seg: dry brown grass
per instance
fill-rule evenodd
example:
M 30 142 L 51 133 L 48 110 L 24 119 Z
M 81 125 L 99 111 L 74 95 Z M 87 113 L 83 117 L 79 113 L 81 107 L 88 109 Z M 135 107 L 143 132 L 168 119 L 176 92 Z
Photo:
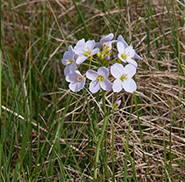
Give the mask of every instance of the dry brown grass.
M 152 181 L 177 181 L 175 182 L 185 181 L 185 133 L 184 129 L 185 125 L 185 90 L 184 86 L 185 82 L 185 29 L 184 25 L 185 7 L 185 2 L 178 0 L 170 0 L 166 1 L 152 0 L 151 5 L 150 27 L 148 27 L 148 1 L 126 0 L 121 8 L 112 0 L 109 1 L 108 10 L 104 6 L 102 1 L 92 1 L 82 0 L 79 4 L 87 26 L 94 37 L 98 40 L 99 37 L 110 32 L 116 32 L 116 35 L 120 34 L 125 35 L 128 42 L 132 42 L 137 51 L 144 59 L 138 62 L 138 68 L 136 76 L 138 88 L 135 94 L 138 99 L 136 103 L 135 97 L 121 92 L 116 97 L 122 100 L 121 108 L 116 110 L 114 116 L 115 136 L 115 143 L 114 154 L 117 162 L 123 169 L 125 162 L 125 146 L 122 139 L 127 143 L 127 138 L 128 128 L 130 128 L 129 141 L 128 145 L 130 153 L 134 160 L 136 173 L 139 182 Z M 50 53 L 43 57 L 45 61 L 42 68 L 39 67 L 42 55 L 39 55 L 33 66 L 40 70 L 37 80 L 40 84 L 44 84 L 45 92 L 56 92 L 62 83 L 63 85 L 64 77 L 60 60 L 65 49 L 64 40 L 53 16 L 52 9 L 56 16 L 67 43 L 73 44 L 83 36 L 88 37 L 88 35 L 71 0 L 42 1 L 38 0 L 26 1 L 19 1 L 2 1 L 2 21 L 3 39 L 2 44 L 7 53 L 9 58 L 13 60 L 11 64 L 12 69 L 17 68 L 17 64 L 16 59 L 21 60 L 19 63 L 27 69 L 30 55 L 34 60 L 33 45 L 37 55 L 41 47 L 39 44 L 43 38 L 54 43 L 54 45 L 50 44 Z M 74 125 L 73 129 L 76 129 L 80 133 L 77 139 L 71 138 L 73 131 L 69 131 L 67 140 L 70 144 L 75 152 L 79 166 L 84 159 L 84 156 L 89 157 L 89 163 L 82 171 L 86 180 L 90 180 L 94 179 L 88 174 L 88 166 L 92 163 L 96 149 L 95 146 L 90 149 L 88 143 L 92 139 L 84 130 L 88 128 L 89 122 L 88 118 L 84 113 L 88 113 L 87 106 L 87 102 L 84 103 L 84 96 L 80 94 L 78 98 L 69 106 L 74 109 L 67 113 L 66 118 L 72 118 L 65 122 L 66 129 L 69 123 Z M 68 93 L 65 88 L 62 92 L 63 94 L 56 103 L 52 97 L 44 96 L 43 101 L 47 103 L 46 109 L 52 108 L 55 103 L 59 109 L 55 112 L 56 116 L 56 123 L 60 120 L 65 107 L 63 102 Z M 58 77 L 55 85 L 48 83 L 42 74 L 48 66 L 57 73 Z M 74 165 L 64 167 L 77 181 L 81 181 L 80 173 Z M 117 182 L 121 181 L 123 175 L 119 166 L 115 163 L 115 177 Z M 52 116 L 44 119 L 47 111 L 40 110 L 38 114 L 42 117 L 41 123 L 45 122 L 46 126 Z M 111 146 L 111 123 L 109 123 L 107 137 L 108 145 Z M 112 93 L 107 93 L 106 97 L 107 101 L 107 107 L 112 107 L 111 101 Z M 20 85 L 19 71 L 15 69 L 13 71 L 16 82 Z M 94 110 L 94 97 L 89 94 L 87 100 Z M 128 158 L 128 172 L 131 179 L 134 175 Z M 42 31 L 41 16 L 46 16 L 44 33 Z M 112 162 L 110 147 L 107 148 L 108 164 Z M 85 121 L 75 119 L 78 114 L 84 115 Z M 7 63 L 3 60 L 3 65 L 4 69 L 8 68 Z M 60 143 L 66 143 L 63 138 Z M 46 9 L 44 12 L 43 8 L 43 2 Z M 100 121 L 99 126 L 101 127 L 103 121 Z M 89 153 L 89 151 L 94 151 L 93 155 Z M 51 179 L 57 179 L 54 175 Z M 139 132 L 142 131 L 142 138 Z M 38 136 L 36 133 L 35 142 Z M 47 132 L 43 128 L 43 133 Z M 62 154 L 63 158 L 67 154 Z M 102 105 L 101 101 L 97 104 Z M 38 179 L 43 180 L 42 176 Z M 6 98 L 5 92 L 3 97 Z M 141 128 L 139 129 L 139 121 Z M 179 7 L 181 7 L 181 13 Z

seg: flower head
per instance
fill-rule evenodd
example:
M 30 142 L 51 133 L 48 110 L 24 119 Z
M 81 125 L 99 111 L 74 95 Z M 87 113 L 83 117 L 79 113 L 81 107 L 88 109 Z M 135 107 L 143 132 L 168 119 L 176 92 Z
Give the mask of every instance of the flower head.
M 66 66 L 64 70 L 64 72 L 65 76 L 70 73 L 74 72 L 75 71 L 77 67 L 75 59 L 76 54 L 75 56 L 75 54 L 72 46 L 70 45 L 69 44 L 68 51 L 65 52 L 61 61 L 62 61 L 63 65 L 64 65 Z
M 119 35 L 118 38 L 117 42 L 122 42 L 124 46 L 124 48 L 125 48 L 129 47 L 126 41 L 124 40 L 122 35 Z M 134 56 L 132 57 L 140 60 L 142 60 L 142 58 L 135 52 Z
M 79 40 L 74 48 L 74 51 L 78 56 L 76 60 L 76 63 L 79 64 L 83 63 L 84 61 L 95 54 L 99 52 L 99 48 L 95 48 L 94 50 L 95 45 L 95 41 L 94 40 L 90 40 L 86 42 L 85 41 L 84 37 L 83 39 Z
M 74 91 L 72 92 L 77 92 L 81 90 L 81 88 L 82 90 L 85 84 L 85 79 L 86 81 L 85 77 L 83 77 L 79 71 L 74 71 L 76 72 L 70 73 L 66 76 L 66 81 L 71 83 L 69 85 L 70 90 Z
M 137 67 L 137 63 L 136 61 L 132 59 L 135 54 L 135 50 L 130 46 L 129 46 L 125 48 L 124 43 L 120 42 L 117 43 L 117 48 L 119 53 L 118 54 L 119 59 L 124 62 L 127 62 L 135 66 L 136 67 Z
M 106 91 L 110 91 L 112 89 L 112 85 L 108 79 L 106 78 L 109 76 L 109 72 L 108 68 L 104 67 L 100 67 L 97 72 L 93 70 L 88 70 L 86 73 L 87 78 L 93 81 L 90 82 L 89 89 L 92 93 L 94 93 L 98 92 L 100 88 L 101 88 Z
M 124 67 L 123 65 L 119 63 L 115 63 L 112 67 L 111 65 L 111 73 L 116 79 L 113 83 L 113 87 L 112 87 L 114 92 L 119 92 L 123 89 L 122 88 L 126 91 L 130 93 L 133 93 L 137 88 L 137 86 L 135 82 L 132 78 L 136 72 L 136 67 L 130 64 L 129 64 Z
M 68 49 L 69 50 L 65 52 L 61 61 L 62 61 L 63 65 L 69 65 L 73 63 L 74 61 L 75 63 L 75 59 L 73 58 L 75 58 L 75 54 L 73 49 L 71 45 L 69 45 Z

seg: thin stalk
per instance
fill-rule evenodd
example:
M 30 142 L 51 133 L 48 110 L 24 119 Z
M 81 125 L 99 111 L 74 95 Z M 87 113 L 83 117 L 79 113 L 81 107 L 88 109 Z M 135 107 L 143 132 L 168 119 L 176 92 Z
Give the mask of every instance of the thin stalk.
M 0 123 L 1 121 L 1 48 L 0 50 Z M 0 166 L 2 170 L 2 165 L 1 167 L 2 163 L 2 155 L 3 147 L 1 139 L 1 130 L 2 132 L 1 128 L 1 124 L 0 127 L 0 153 L 1 151 L 0 158 Z M 0 173 L 0 180 L 1 178 L 1 171 Z
M 108 123 L 109 115 L 106 115 L 104 119 L 103 127 L 101 133 L 100 138 L 97 145 L 96 151 L 95 166 L 94 175 L 94 179 L 97 180 L 97 177 L 98 163 L 100 151 L 100 148 L 104 135 L 107 124 Z
M 112 182 L 115 182 L 115 165 L 114 156 L 115 158 L 114 153 L 114 123 L 113 125 L 114 117 L 114 108 L 113 110 L 111 122 L 111 141 L 112 145 L 111 149 L 112 161 L 112 171 L 113 175 L 112 178 Z
M 115 158 L 114 153 L 114 115 L 115 107 L 113 107 L 112 112 L 111 125 L 111 149 L 112 163 L 112 174 L 113 174 L 112 178 L 112 182 L 115 182 L 115 163 L 114 156 Z M 114 106 L 115 101 L 114 100 L 114 93 L 112 96 L 112 106 Z
M 77 5 L 75 0 L 72 0 L 75 7 L 77 11 L 84 26 L 85 30 L 90 37 L 92 37 L 92 36 L 87 25 L 83 15 L 78 5 Z
M 106 113 L 106 109 L 105 98 L 105 92 L 106 91 L 102 90 L 102 99 L 103 107 L 104 115 Z
M 0 51 L 0 122 L 1 120 L 1 55 L 2 57 L 1 52 L 1 48 Z M 1 125 L 0 127 L 0 136 L 1 134 Z

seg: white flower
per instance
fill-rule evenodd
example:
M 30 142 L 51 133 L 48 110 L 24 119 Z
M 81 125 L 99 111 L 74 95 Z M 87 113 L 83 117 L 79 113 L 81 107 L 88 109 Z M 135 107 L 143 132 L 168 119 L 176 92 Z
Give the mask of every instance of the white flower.
M 76 72 L 75 71 L 77 67 L 76 62 L 74 62 L 70 64 L 65 67 L 64 72 L 65 77 L 66 76 L 70 73 Z
M 64 66 L 69 65 L 71 64 L 76 61 L 75 60 L 74 57 L 75 59 L 75 54 L 71 45 L 69 45 L 68 49 L 69 50 L 65 52 L 63 56 L 62 61 L 63 65 L 66 65 Z
M 69 85 L 70 90 L 74 91 L 72 92 L 77 92 L 81 90 L 81 88 L 82 90 L 85 84 L 85 80 L 86 80 L 81 74 L 78 70 L 74 71 L 76 72 L 70 73 L 66 76 L 66 81 L 71 83 Z
M 124 62 L 127 62 L 135 66 L 136 67 L 137 67 L 137 63 L 136 61 L 132 59 L 135 54 L 135 50 L 130 46 L 129 46 L 125 48 L 124 44 L 122 42 L 118 42 L 117 44 L 117 48 L 119 53 L 118 54 L 119 59 Z
M 130 93 L 133 93 L 137 88 L 137 86 L 135 82 L 132 78 L 136 72 L 136 67 L 130 64 L 129 64 L 124 67 L 123 65 L 119 63 L 115 63 L 112 67 L 111 65 L 111 73 L 116 79 L 113 83 L 113 87 L 112 87 L 114 92 L 119 92 L 123 89 L 122 88 L 126 91 Z
M 76 63 L 75 58 L 75 54 L 73 49 L 71 45 L 69 45 L 68 49 L 69 50 L 65 52 L 61 61 L 62 61 L 63 65 L 64 65 L 66 66 L 64 70 L 64 72 L 65 76 L 70 73 L 74 72 L 75 71 L 77 66 Z
M 94 50 L 95 45 L 95 41 L 94 40 L 90 40 L 86 42 L 85 41 L 84 37 L 83 39 L 79 40 L 74 48 L 75 53 L 79 56 L 78 57 L 76 61 L 77 64 L 81 64 L 82 63 L 88 58 L 99 52 L 99 48 L 95 48 Z
M 114 36 L 114 35 L 115 34 L 111 33 L 105 36 L 100 39 L 100 42 L 96 43 L 96 47 L 109 47 L 110 50 L 112 47 L 112 43 L 118 42 L 115 40 L 112 41 L 112 40 Z
M 124 44 L 124 48 L 127 48 L 128 46 L 128 45 L 125 40 L 124 40 L 122 35 L 119 35 L 118 38 L 118 40 L 116 41 L 121 42 Z M 133 57 L 134 58 L 141 60 L 143 59 L 136 53 L 135 53 Z
M 86 73 L 87 78 L 93 81 L 90 82 L 89 89 L 92 93 L 94 93 L 98 92 L 100 88 L 101 88 L 106 91 L 110 91 L 112 89 L 112 85 L 108 79 L 106 78 L 109 76 L 109 72 L 108 68 L 104 67 L 100 67 L 97 72 L 93 70 L 88 70 Z

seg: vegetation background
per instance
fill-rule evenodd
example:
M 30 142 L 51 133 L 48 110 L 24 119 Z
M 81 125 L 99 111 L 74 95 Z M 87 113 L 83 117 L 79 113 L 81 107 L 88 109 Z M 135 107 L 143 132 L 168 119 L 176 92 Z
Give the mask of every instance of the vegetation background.
M 15 181 L 42 181 L 87 182 L 93 181 L 94 166 L 98 168 L 98 181 L 137 181 L 141 182 L 150 181 L 180 182 L 185 181 L 185 92 L 184 84 L 185 72 L 185 0 L 179 0 L 39 0 L 1 0 L 2 15 L 1 30 L 2 58 L 2 114 L 0 140 L 0 181 L 4 182 Z M 102 103 L 101 94 L 91 95 L 85 90 L 76 94 L 69 91 L 67 82 L 65 81 L 63 71 L 64 67 L 61 63 L 61 59 L 69 44 L 73 45 L 82 38 L 99 40 L 103 36 L 112 32 L 116 37 L 120 34 L 134 47 L 143 60 L 138 61 L 138 67 L 135 79 L 137 82 L 138 88 L 134 95 L 123 92 L 117 94 L 115 98 L 123 100 L 120 108 L 115 111 L 109 122 L 101 147 L 100 162 L 95 166 L 94 162 L 98 138 L 101 131 L 103 115 L 99 109 Z M 106 107 L 112 109 L 112 92 L 107 92 L 106 97 Z M 95 125 L 94 121 L 99 121 Z

